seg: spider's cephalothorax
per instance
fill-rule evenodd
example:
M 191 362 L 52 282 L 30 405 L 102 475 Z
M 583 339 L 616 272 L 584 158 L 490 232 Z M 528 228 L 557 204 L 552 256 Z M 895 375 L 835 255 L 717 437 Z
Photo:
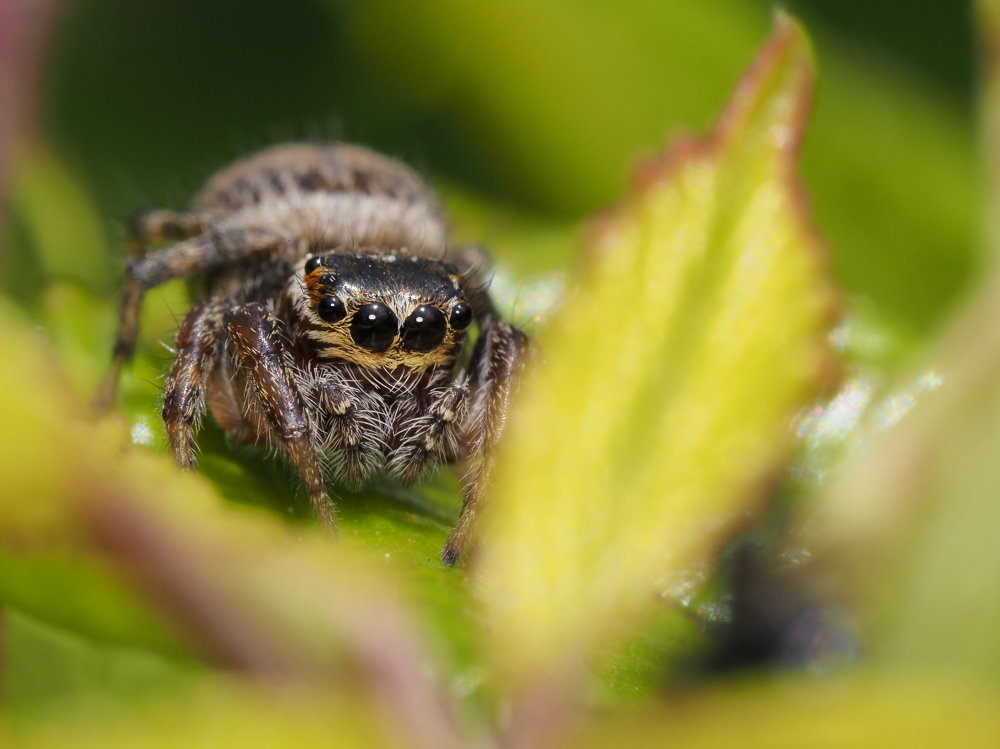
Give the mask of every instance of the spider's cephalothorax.
M 476 459 L 466 483 L 463 512 L 441 556 L 453 564 L 464 546 L 492 465 L 491 451 L 503 428 L 511 386 L 526 346 L 524 334 L 500 319 L 477 273 L 484 263 L 479 250 L 450 248 L 437 199 L 415 173 L 398 162 L 356 146 L 283 145 L 243 159 L 214 176 L 183 212 L 156 210 L 140 214 L 129 227 L 134 257 L 129 261 L 114 365 L 99 400 L 111 404 L 121 366 L 133 354 L 141 301 L 146 290 L 175 277 L 200 277 L 200 301 L 182 322 L 164 396 L 163 416 L 173 452 L 182 467 L 195 465 L 194 435 L 206 405 L 223 429 L 244 442 L 268 442 L 286 453 L 306 485 L 319 520 L 331 528 L 335 523 L 323 466 L 356 483 L 375 471 L 387 471 L 410 483 L 432 465 Z M 149 243 L 175 243 L 142 255 L 137 252 Z M 471 356 L 459 358 L 465 345 L 473 345 Z

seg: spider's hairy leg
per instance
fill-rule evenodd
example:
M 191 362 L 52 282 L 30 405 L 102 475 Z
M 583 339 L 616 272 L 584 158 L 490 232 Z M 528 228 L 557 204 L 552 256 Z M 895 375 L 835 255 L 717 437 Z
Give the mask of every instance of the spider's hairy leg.
M 320 380 L 317 386 L 319 405 L 329 423 L 328 445 L 340 460 L 338 467 L 343 479 L 352 484 L 359 485 L 378 466 L 384 446 L 385 407 L 381 400 L 358 385 L 342 379 L 328 377 Z
M 449 252 L 448 260 L 458 266 L 462 274 L 474 284 L 482 285 L 487 276 L 487 272 L 493 265 L 493 260 L 485 248 L 475 244 L 465 244 L 452 248 Z
M 471 445 L 470 453 L 472 457 L 481 456 L 481 461 L 468 478 L 464 490 L 463 507 L 458 521 L 441 554 L 442 561 L 452 567 L 467 548 L 483 495 L 488 487 L 494 461 L 494 448 L 503 431 L 516 378 L 523 367 L 528 347 L 528 339 L 524 333 L 492 314 L 480 320 L 480 332 L 469 367 L 471 371 L 470 387 L 472 396 L 465 422 Z
M 204 411 L 207 380 L 217 363 L 224 325 L 225 302 L 210 299 L 199 304 L 186 316 L 177 334 L 177 353 L 167 379 L 162 409 L 162 414 L 172 450 L 177 461 L 182 467 L 190 468 L 195 466 L 194 433 L 197 423 Z
M 391 469 L 405 483 L 412 483 L 420 477 L 428 465 L 441 462 L 456 454 L 469 393 L 467 377 L 461 376 L 456 382 L 435 392 L 433 399 L 424 412 L 400 425 L 401 437 L 399 446 L 390 458 Z
M 259 443 L 261 435 L 266 433 L 269 428 L 265 417 L 255 409 L 245 410 L 242 400 L 237 394 L 239 383 L 234 382 L 231 357 L 223 355 L 226 350 L 224 344 L 219 351 L 220 355 L 206 376 L 205 397 L 208 408 L 217 424 L 234 440 L 250 445 Z
M 120 311 L 118 333 L 114 348 L 112 364 L 94 401 L 95 407 L 103 411 L 112 405 L 116 396 L 118 379 L 123 365 L 133 357 L 138 331 L 139 315 L 143 298 L 146 291 L 170 280 L 187 277 L 253 255 L 274 250 L 286 241 L 271 233 L 258 230 L 228 230 L 220 232 L 207 232 L 141 256 L 130 258 L 126 268 L 126 277 Z
M 228 309 L 224 317 L 228 343 L 238 365 L 246 374 L 248 395 L 266 416 L 274 435 L 286 452 L 306 486 L 316 515 L 322 525 L 331 530 L 336 526 L 332 505 L 326 491 L 315 429 L 308 416 L 307 403 L 299 386 L 292 357 L 282 331 L 282 323 L 261 304 L 253 302 Z
M 167 209 L 156 208 L 139 211 L 131 216 L 127 224 L 126 251 L 129 256 L 136 256 L 142 254 L 148 246 L 183 240 L 197 236 L 206 230 L 210 219 L 206 214 L 195 212 L 175 211 Z

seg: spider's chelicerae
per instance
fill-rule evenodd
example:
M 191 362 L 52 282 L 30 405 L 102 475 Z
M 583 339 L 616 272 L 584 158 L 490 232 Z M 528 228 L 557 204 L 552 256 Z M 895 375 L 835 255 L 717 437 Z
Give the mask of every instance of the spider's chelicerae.
M 287 454 L 306 487 L 319 521 L 334 528 L 334 510 L 326 488 L 325 466 L 354 483 L 377 471 L 387 471 L 409 484 L 435 464 L 469 462 L 462 513 L 441 557 L 453 565 L 465 546 L 491 468 L 491 452 L 503 428 L 511 387 L 528 343 L 523 333 L 501 320 L 477 272 L 485 264 L 479 250 L 451 248 L 437 197 L 413 171 L 396 161 L 354 145 L 297 145 L 276 146 L 237 162 L 213 176 L 184 212 L 156 210 L 140 214 L 129 227 L 132 248 L 174 242 L 170 246 L 133 256 L 128 263 L 120 325 L 112 369 L 99 400 L 113 401 L 119 370 L 134 352 L 141 301 L 146 291 L 173 278 L 198 277 L 198 302 L 179 325 L 175 357 L 166 381 L 162 412 L 170 445 L 181 467 L 195 466 L 194 436 L 206 405 L 225 432 L 247 443 L 267 442 Z M 464 346 L 473 345 L 471 356 L 459 358 Z

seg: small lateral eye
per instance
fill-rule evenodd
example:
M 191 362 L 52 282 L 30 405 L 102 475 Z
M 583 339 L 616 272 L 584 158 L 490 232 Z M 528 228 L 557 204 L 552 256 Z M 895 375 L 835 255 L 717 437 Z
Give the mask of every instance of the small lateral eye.
M 353 316 L 351 324 L 351 335 L 356 344 L 364 348 L 373 351 L 383 351 L 391 345 L 398 331 L 398 322 L 394 314 L 385 304 L 378 302 L 362 305 Z
M 451 327 L 457 330 L 463 330 L 470 325 L 473 316 L 471 307 L 467 304 L 460 302 L 453 307 L 450 318 Z
M 322 298 L 319 302 L 317 308 L 317 313 L 324 321 L 332 323 L 342 320 L 346 315 L 346 308 L 343 302 L 339 297 L 330 295 Z
M 320 256 L 312 256 L 306 262 L 304 268 L 306 276 L 308 275 L 324 264 L 324 257 Z
M 408 350 L 422 352 L 432 350 L 442 343 L 446 333 L 446 321 L 443 313 L 435 307 L 428 305 L 422 305 L 414 310 L 408 317 L 403 325 L 403 347 Z

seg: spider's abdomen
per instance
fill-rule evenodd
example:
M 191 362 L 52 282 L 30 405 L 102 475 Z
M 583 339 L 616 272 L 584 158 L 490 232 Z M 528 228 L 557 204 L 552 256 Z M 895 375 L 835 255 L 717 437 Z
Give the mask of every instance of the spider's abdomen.
M 433 193 L 414 171 L 400 162 L 359 146 L 341 145 L 286 144 L 265 150 L 238 161 L 215 174 L 192 201 L 195 208 L 234 211 L 267 201 L 313 193 L 348 193 L 383 196 L 407 203 L 422 203 L 437 206 L 437 200 Z
M 412 169 L 395 160 L 365 148 L 348 145 L 287 144 L 262 151 L 233 164 L 214 175 L 192 201 L 192 209 L 217 215 L 230 226 L 254 226 L 311 241 L 371 247 L 408 248 L 413 255 L 439 254 L 447 246 L 447 233 L 438 198 Z

